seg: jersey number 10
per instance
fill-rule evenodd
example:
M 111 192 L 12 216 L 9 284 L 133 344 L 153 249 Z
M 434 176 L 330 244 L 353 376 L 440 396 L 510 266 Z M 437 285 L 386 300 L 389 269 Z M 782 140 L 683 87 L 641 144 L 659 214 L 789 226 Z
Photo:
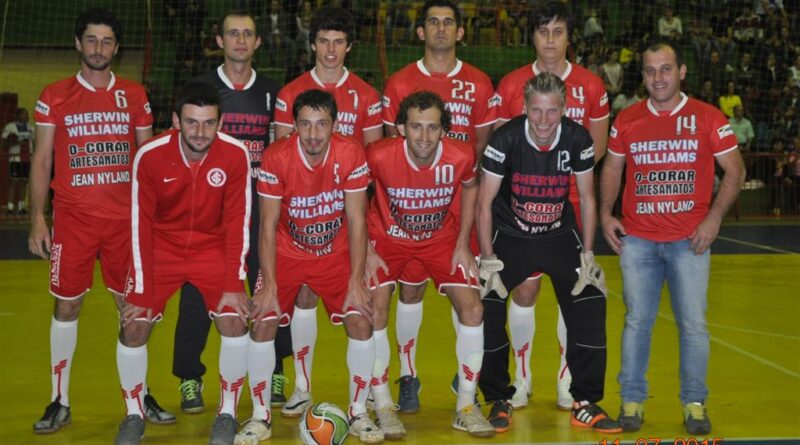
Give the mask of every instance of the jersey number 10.
M 443 165 L 437 165 L 435 168 L 435 181 L 436 185 L 443 184 L 449 184 L 453 183 L 454 179 L 454 168 L 452 164 L 445 164 Z

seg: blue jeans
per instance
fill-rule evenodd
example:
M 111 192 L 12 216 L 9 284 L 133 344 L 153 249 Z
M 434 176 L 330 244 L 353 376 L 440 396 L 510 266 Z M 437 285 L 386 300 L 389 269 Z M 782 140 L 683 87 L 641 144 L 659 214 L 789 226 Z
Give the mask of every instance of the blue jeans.
M 690 243 L 687 239 L 671 242 L 655 242 L 629 235 L 625 237 L 621 257 L 624 300 L 627 309 L 622 339 L 622 362 L 618 380 L 621 387 L 622 402 L 643 402 L 647 399 L 648 387 L 645 375 L 648 367 L 652 330 L 658 311 L 663 283 L 667 282 L 673 311 L 679 332 L 680 362 L 680 399 L 683 404 L 694 402 L 704 402 L 708 393 L 706 379 L 709 355 L 709 336 L 706 324 L 707 294 L 710 260 L 710 249 L 697 256 L 690 249 Z

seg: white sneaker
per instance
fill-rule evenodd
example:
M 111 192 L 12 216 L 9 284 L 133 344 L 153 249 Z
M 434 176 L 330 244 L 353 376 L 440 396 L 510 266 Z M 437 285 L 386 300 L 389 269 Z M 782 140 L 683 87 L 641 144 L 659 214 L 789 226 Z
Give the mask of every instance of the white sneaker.
M 378 428 L 366 412 L 364 412 L 350 419 L 349 420 L 349 434 L 358 437 L 361 442 L 371 444 L 383 443 L 384 439 L 384 434 L 380 428 Z
M 406 434 L 405 427 L 398 417 L 396 413 L 400 407 L 392 405 L 377 410 L 376 415 L 376 423 L 383 433 L 385 438 L 389 440 L 398 440 L 404 438 Z
M 477 406 L 473 405 L 469 405 L 461 410 L 456 412 L 452 425 L 452 427 L 458 430 L 467 432 L 473 436 L 478 437 L 490 437 L 494 436 L 496 432 L 495 428 L 482 414 Z
M 510 401 L 512 406 L 515 410 L 526 407 L 529 399 L 531 395 L 528 385 L 526 381 L 515 381 L 514 386 L 516 390 Z
M 251 418 L 236 435 L 234 441 L 234 445 L 258 445 L 260 441 L 266 440 L 271 437 L 271 426 L 268 422 L 258 419 Z
M 295 388 L 291 396 L 281 408 L 281 416 L 292 418 L 301 416 L 308 406 L 312 405 L 312 398 L 310 392 L 300 390 Z
M 557 405 L 558 409 L 563 410 L 572 410 L 573 403 L 573 399 L 571 394 L 569 390 L 572 380 L 570 372 L 566 372 L 564 377 L 559 378 L 557 385 Z

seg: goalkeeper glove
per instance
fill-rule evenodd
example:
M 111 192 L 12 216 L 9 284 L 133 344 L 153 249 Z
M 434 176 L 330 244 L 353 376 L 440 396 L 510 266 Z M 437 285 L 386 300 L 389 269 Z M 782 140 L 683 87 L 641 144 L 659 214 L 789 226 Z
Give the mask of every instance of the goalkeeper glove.
M 508 292 L 501 280 L 499 272 L 503 270 L 504 266 L 503 262 L 494 255 L 490 257 L 480 259 L 479 270 L 479 276 L 481 281 L 480 290 L 480 297 L 483 298 L 490 292 L 494 290 L 500 298 L 504 299 L 508 297 Z
M 591 285 L 597 288 L 603 295 L 607 295 L 608 291 L 605 282 L 605 275 L 601 267 L 596 262 L 592 251 L 580 253 L 580 261 L 581 265 L 578 280 L 570 293 L 575 296 L 581 293 L 587 285 Z

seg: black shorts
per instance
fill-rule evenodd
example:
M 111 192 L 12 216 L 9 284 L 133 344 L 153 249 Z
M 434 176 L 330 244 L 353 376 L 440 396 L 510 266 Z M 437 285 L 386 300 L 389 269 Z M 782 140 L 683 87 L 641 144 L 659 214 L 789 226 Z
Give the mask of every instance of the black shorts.
M 12 161 L 9 163 L 10 169 L 10 178 L 22 178 L 27 179 L 29 176 L 30 166 L 30 162 L 20 162 Z

